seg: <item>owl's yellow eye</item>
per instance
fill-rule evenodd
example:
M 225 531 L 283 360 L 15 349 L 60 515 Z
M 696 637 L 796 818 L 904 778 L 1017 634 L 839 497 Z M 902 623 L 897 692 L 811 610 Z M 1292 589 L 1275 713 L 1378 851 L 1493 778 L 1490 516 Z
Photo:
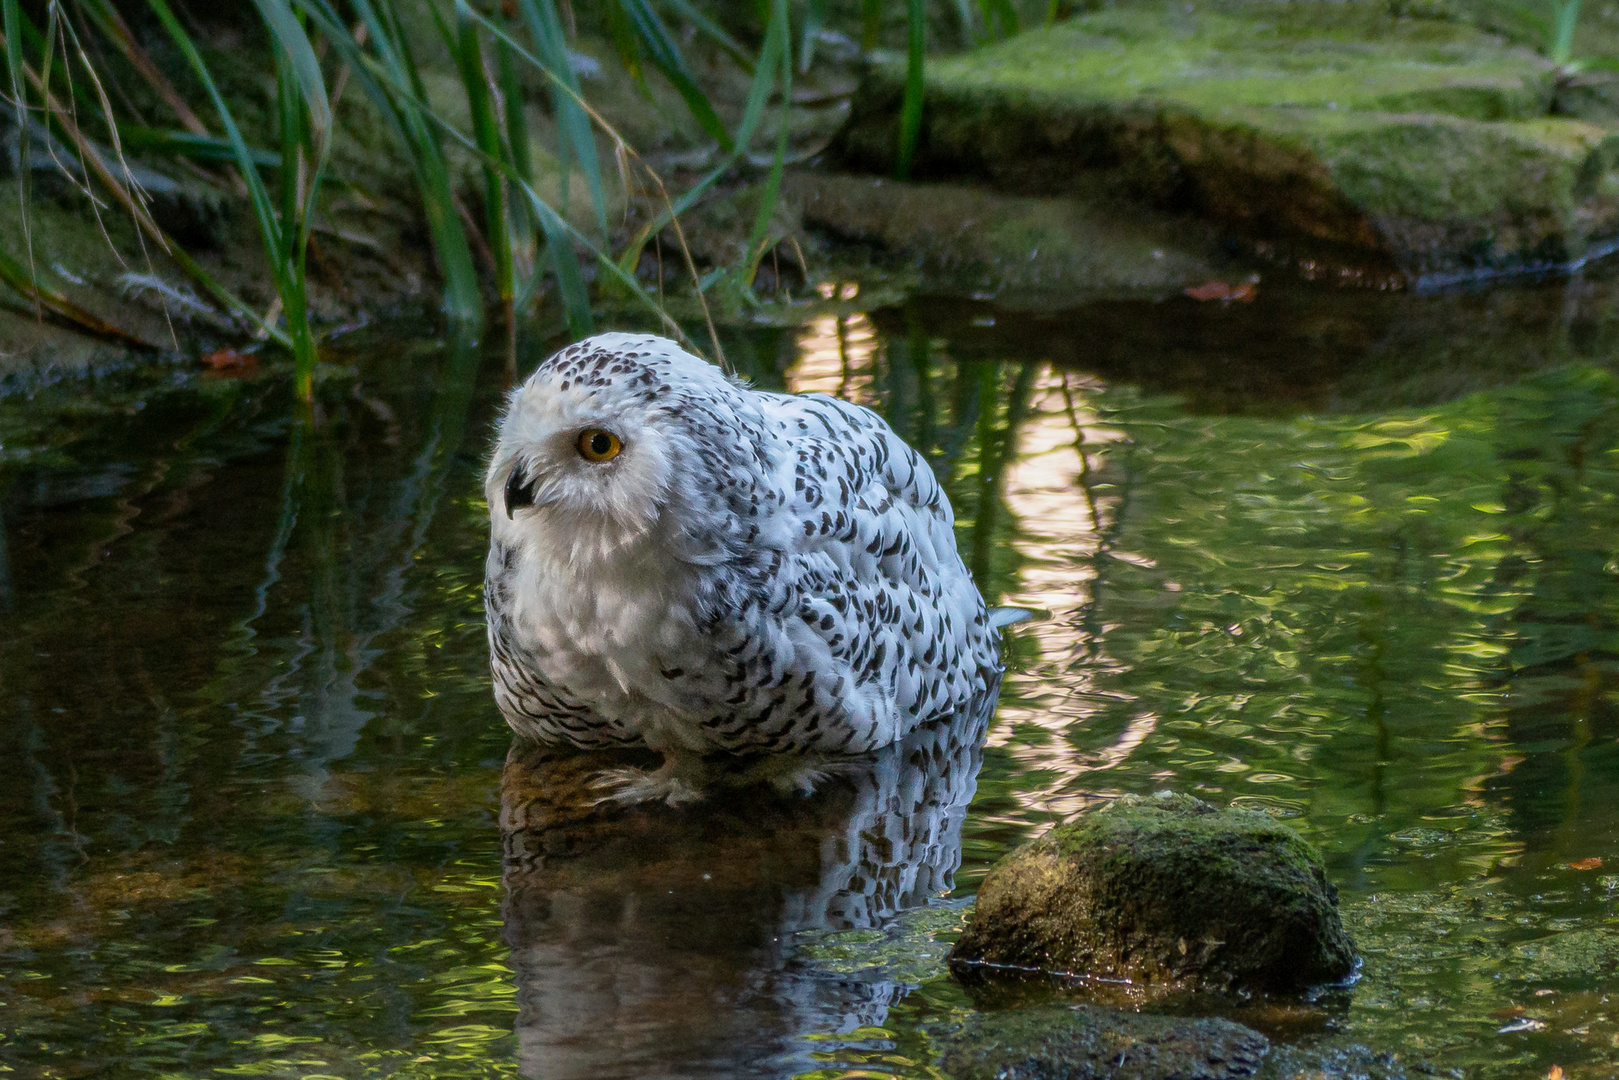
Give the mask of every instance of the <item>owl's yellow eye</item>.
M 579 454 L 588 461 L 598 463 L 610 460 L 618 455 L 623 447 L 618 436 L 603 429 L 591 428 L 584 430 L 579 436 L 576 444 Z

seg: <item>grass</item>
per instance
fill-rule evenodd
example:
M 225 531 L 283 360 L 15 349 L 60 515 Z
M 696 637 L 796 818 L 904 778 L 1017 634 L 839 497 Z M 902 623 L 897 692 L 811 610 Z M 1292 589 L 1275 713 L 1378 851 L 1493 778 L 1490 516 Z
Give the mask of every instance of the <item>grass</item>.
M 1584 72 L 1619 72 L 1619 56 L 1590 52 L 1590 33 L 1581 34 L 1582 0 L 1533 0 L 1527 3 L 1516 0 L 1487 0 L 1482 9 L 1492 20 L 1505 16 L 1506 28 L 1515 36 L 1538 42 L 1540 50 L 1555 66 L 1559 88 L 1566 86 Z
M 761 261 L 778 241 L 771 227 L 789 149 L 787 124 L 795 70 L 807 70 L 831 16 L 828 0 L 762 0 L 745 6 L 755 25 L 693 0 L 575 0 L 571 8 L 546 0 L 253 0 L 268 55 L 238 61 L 273 76 L 274 93 L 267 124 L 255 111 L 250 124 L 221 86 L 192 20 L 165 0 L 32 0 L 32 20 L 19 0 L 0 0 L 7 106 L 28 160 L 30 136 L 40 132 L 70 149 L 76 161 L 63 164 L 97 212 L 114 205 L 129 216 L 146 251 L 168 257 L 209 301 L 245 328 L 291 351 L 299 396 L 311 398 L 320 337 L 311 322 L 307 266 L 312 233 L 334 185 L 333 148 L 344 137 L 335 103 L 350 82 L 365 95 L 409 167 L 415 201 L 430 241 L 448 319 L 475 334 L 487 320 L 486 289 L 511 344 L 520 308 L 544 292 L 558 298 L 573 337 L 593 332 L 595 294 L 605 289 L 655 308 L 672 334 L 681 329 L 635 275 L 650 240 L 672 227 L 706 316 L 705 290 L 717 286 L 735 303 L 758 303 L 751 286 Z M 153 219 L 127 154 L 175 158 L 221 190 L 249 205 L 277 300 L 268 311 L 255 311 L 213 277 Z M 629 75 L 649 96 L 654 75 L 670 87 L 719 157 L 709 170 L 677 195 L 591 105 L 574 70 L 570 18 L 594 17 Z M 760 205 L 741 262 L 699 279 L 679 222 L 712 188 L 744 171 L 774 100 L 781 103 Z M 94 334 L 137 340 L 45 286 L 34 267 L 33 238 L 24 229 L 20 256 L 0 260 L 0 279 L 35 306 Z M 926 0 L 890 0 L 904 9 L 909 66 L 899 160 L 901 175 L 909 169 L 920 128 L 928 12 Z M 694 32 L 750 76 L 747 98 L 733 127 L 680 44 Z M 602 153 L 603 141 L 623 170 L 654 197 L 649 221 L 612 248 Z M 558 132 L 559 194 L 550 200 L 537 191 L 524 82 L 542 86 Z M 965 43 L 1018 29 L 1011 0 L 935 0 L 958 17 Z M 461 127 L 429 99 L 421 50 L 440 48 L 453 60 L 468 123 Z M 169 126 L 139 121 L 111 104 L 109 57 L 167 112 Z M 186 71 L 164 73 L 131 25 L 157 26 Z M 885 0 L 862 0 L 854 32 L 871 48 L 884 28 Z M 588 192 L 592 221 L 582 228 L 566 212 L 575 182 Z M 452 160 L 471 159 L 482 182 L 463 190 Z M 107 133 L 106 147 L 85 132 L 87 119 Z M 22 191 L 25 223 L 31 169 L 24 168 Z

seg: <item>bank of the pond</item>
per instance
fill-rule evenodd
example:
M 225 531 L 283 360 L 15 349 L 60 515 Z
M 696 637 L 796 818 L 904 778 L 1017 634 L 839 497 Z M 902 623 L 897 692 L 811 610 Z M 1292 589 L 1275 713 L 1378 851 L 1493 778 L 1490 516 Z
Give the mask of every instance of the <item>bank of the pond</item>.
M 1261 253 L 1285 263 L 1362 282 L 1399 276 L 1417 285 L 1576 261 L 1604 252 L 1619 233 L 1615 111 L 1603 96 L 1562 94 L 1550 61 L 1447 12 L 1427 17 L 1375 3 L 1281 5 L 1225 0 L 1111 6 L 929 65 L 916 176 L 970 176 L 1021 194 L 1063 194 L 1088 200 L 1130 197 L 1151 205 L 1191 210 L 1226 227 Z M 833 152 L 845 162 L 887 172 L 894 165 L 905 64 L 896 60 L 871 67 Z

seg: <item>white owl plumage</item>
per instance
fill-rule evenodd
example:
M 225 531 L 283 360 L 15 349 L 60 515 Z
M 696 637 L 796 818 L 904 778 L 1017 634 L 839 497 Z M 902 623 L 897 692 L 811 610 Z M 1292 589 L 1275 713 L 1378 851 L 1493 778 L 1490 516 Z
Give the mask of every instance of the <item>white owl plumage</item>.
M 789 752 L 819 761 L 874 750 L 962 707 L 999 673 L 997 637 L 982 599 L 956 549 L 950 504 L 926 462 L 869 409 L 818 394 L 799 396 L 753 391 L 665 338 L 612 332 L 578 342 L 549 357 L 510 397 L 484 483 L 492 525 L 485 594 L 496 701 L 509 724 L 522 736 L 583 747 L 640 746 L 663 752 L 668 762 L 655 782 L 630 784 L 632 797 L 690 797 L 701 784 L 703 755 Z

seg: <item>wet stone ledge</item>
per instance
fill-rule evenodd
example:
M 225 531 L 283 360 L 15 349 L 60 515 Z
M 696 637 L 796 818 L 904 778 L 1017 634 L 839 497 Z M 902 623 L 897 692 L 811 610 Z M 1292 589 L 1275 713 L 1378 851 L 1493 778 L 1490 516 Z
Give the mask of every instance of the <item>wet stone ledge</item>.
M 1387 270 L 1420 287 L 1515 270 L 1573 263 L 1607 252 L 1619 234 L 1619 125 L 1604 103 L 1557 99 L 1556 76 L 1546 59 L 1458 20 L 1395 17 L 1387 4 L 1204 2 L 1117 5 L 929 65 L 916 178 L 975 177 L 1010 193 L 1110 200 L 1124 196 L 1161 209 L 1190 210 L 1230 230 L 1258 251 L 1309 265 L 1318 261 L 1361 276 Z M 905 66 L 900 60 L 871 67 L 830 154 L 844 167 L 892 170 Z

